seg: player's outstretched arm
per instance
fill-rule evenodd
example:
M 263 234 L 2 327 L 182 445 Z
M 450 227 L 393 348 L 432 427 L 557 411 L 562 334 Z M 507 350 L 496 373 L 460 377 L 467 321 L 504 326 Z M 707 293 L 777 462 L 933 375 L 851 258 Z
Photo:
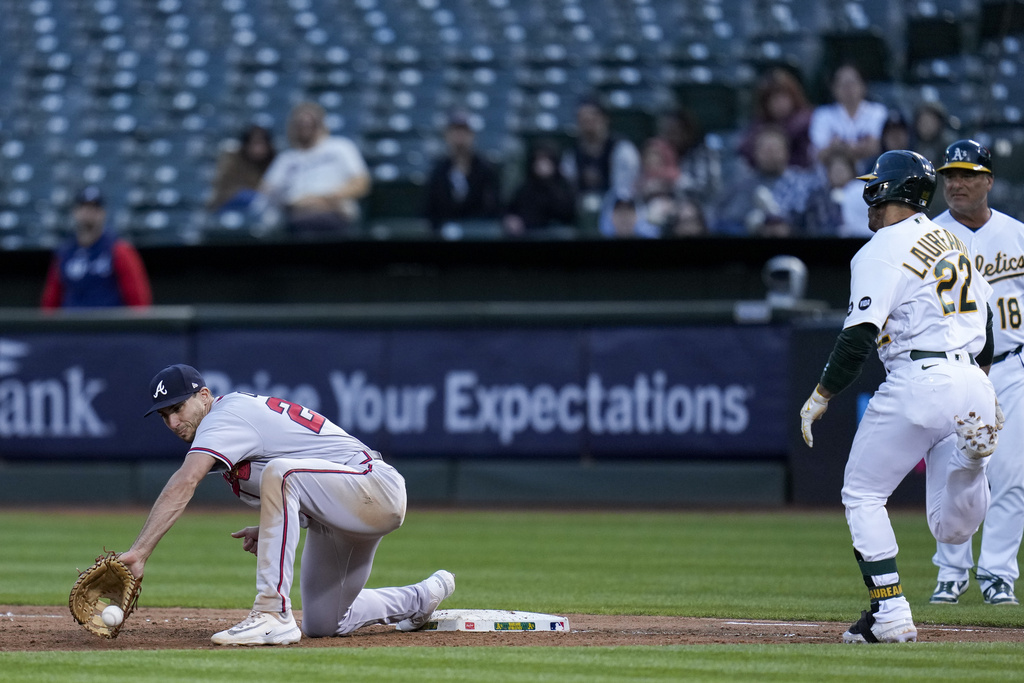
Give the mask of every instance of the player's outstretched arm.
M 203 453 L 192 452 L 187 455 L 182 465 L 168 480 L 153 506 L 145 523 L 136 540 L 129 550 L 119 556 L 137 578 L 142 578 L 146 561 L 162 537 L 173 525 L 181 515 L 194 494 L 195 489 L 204 476 L 210 472 L 216 462 L 212 457 Z

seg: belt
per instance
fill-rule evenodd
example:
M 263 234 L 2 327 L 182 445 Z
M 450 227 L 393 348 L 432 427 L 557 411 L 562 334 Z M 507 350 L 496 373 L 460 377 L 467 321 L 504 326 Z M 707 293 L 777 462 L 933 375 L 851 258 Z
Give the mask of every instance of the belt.
M 944 352 L 932 351 L 912 350 L 910 353 L 910 360 L 915 361 L 931 358 L 941 358 L 956 361 L 962 361 L 965 355 L 971 364 L 976 364 L 973 354 L 956 351 Z
M 1010 355 L 1016 355 L 1021 353 L 1022 349 L 1024 349 L 1024 344 L 1016 346 L 1015 348 L 1001 354 L 994 356 L 992 360 L 992 364 L 995 364 L 1007 359 Z

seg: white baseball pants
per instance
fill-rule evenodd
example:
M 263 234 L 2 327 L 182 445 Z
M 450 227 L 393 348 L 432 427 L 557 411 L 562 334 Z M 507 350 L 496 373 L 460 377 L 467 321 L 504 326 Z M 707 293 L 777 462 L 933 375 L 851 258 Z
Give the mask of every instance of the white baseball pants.
M 985 518 L 978 560 L 978 573 L 1004 579 L 1012 585 L 1019 576 L 1018 555 L 1024 529 L 1024 419 L 1024 358 L 1020 355 L 1013 355 L 991 367 L 990 376 L 1006 419 L 1004 427 L 1000 432 L 997 450 L 989 459 L 988 475 L 991 491 L 991 501 Z M 974 566 L 972 543 L 969 539 L 964 543 L 955 545 L 939 543 L 933 561 L 939 568 L 938 581 L 962 581 L 969 578 L 969 570 Z
M 395 469 L 381 460 L 369 460 L 354 468 L 322 460 L 276 458 L 262 472 L 256 597 L 255 610 L 284 613 L 291 609 L 290 592 L 293 581 L 295 554 L 300 537 L 300 512 L 309 520 L 302 560 L 300 586 L 303 602 L 302 631 L 312 637 L 340 635 L 372 623 L 394 623 L 410 617 L 425 606 L 429 596 L 423 587 L 415 585 L 391 588 L 365 589 L 376 548 L 383 537 L 403 524 L 406 510 L 405 480 Z
M 867 562 L 897 557 L 898 546 L 885 506 L 890 494 L 923 457 L 927 467 L 926 490 L 927 516 L 929 527 L 937 540 L 961 544 L 977 530 L 988 506 L 989 496 L 986 468 L 989 458 L 974 461 L 957 449 L 954 416 L 965 416 L 973 410 L 987 424 L 994 424 L 995 393 L 992 384 L 981 370 L 973 364 L 944 359 L 930 359 L 906 364 L 891 372 L 870 400 L 855 435 L 845 473 L 842 497 L 854 547 Z

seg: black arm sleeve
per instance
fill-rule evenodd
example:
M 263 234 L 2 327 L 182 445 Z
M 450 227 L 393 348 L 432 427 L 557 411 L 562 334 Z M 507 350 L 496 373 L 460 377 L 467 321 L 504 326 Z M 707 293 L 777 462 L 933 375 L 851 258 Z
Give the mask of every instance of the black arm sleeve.
M 986 338 L 984 347 L 975 358 L 979 366 L 986 366 L 991 365 L 994 352 L 994 340 L 992 327 L 993 325 L 993 312 L 990 306 L 986 303 L 987 311 Z
M 876 339 L 879 330 L 873 323 L 863 323 L 845 329 L 840 333 L 827 363 L 819 380 L 820 385 L 835 395 L 850 385 L 860 374 L 863 364 L 876 346 Z

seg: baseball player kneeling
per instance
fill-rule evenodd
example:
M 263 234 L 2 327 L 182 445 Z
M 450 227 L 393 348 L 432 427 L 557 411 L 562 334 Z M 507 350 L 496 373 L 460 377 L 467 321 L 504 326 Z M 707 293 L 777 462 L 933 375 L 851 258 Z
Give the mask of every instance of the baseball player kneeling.
M 369 624 L 395 624 L 403 632 L 422 628 L 438 605 L 455 591 L 454 575 L 441 569 L 419 583 L 401 587 L 365 589 L 376 548 L 384 536 L 402 525 L 406 510 L 405 479 L 377 453 L 321 415 L 294 403 L 279 398 L 236 392 L 214 397 L 199 372 L 187 365 L 172 365 L 159 372 L 150 383 L 152 406 L 146 414 L 159 412 L 168 428 L 191 446 L 181 467 L 170 477 L 131 548 L 119 556 L 139 580 L 157 543 L 181 515 L 203 476 L 220 470 L 241 500 L 260 509 L 260 524 L 233 533 L 257 559 L 257 595 L 250 615 L 238 624 L 211 637 L 218 645 L 276 645 L 299 642 L 302 633 L 314 637 L 342 635 Z M 292 615 L 290 598 L 300 527 L 308 528 L 301 562 L 302 632 Z
M 855 552 L 869 595 L 870 607 L 843 635 L 844 643 L 916 642 L 917 634 L 909 604 L 903 593 L 896 561 L 898 546 L 885 506 L 890 494 L 923 457 L 927 464 L 927 519 L 935 539 L 949 543 L 962 543 L 978 529 L 990 500 L 985 467 L 997 441 L 995 391 L 986 374 L 993 352 L 991 311 L 987 305 L 992 289 L 974 269 L 964 244 L 955 235 L 930 221 L 924 213 L 936 189 L 936 175 L 931 163 L 916 152 L 899 150 L 883 153 L 865 179 L 864 198 L 868 206 L 868 227 L 874 234 L 851 260 L 851 295 L 847 319 L 816 387 L 800 412 L 802 433 L 808 446 L 813 446 L 812 424 L 825 413 L 830 398 L 851 384 L 874 348 L 888 371 L 885 381 L 871 398 L 854 437 L 846 467 L 842 495 Z

